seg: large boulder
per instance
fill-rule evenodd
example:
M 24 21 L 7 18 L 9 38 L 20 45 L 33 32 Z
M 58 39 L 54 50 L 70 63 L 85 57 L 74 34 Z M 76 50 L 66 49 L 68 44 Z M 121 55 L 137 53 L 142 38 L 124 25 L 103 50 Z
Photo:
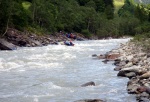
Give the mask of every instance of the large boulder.
M 132 66 L 134 67 L 125 68 L 121 69 L 117 75 L 118 76 L 127 77 L 130 76 L 128 77 L 135 76 L 141 74 L 141 68 L 136 67 Z M 129 72 L 130 74 L 128 74 Z M 132 72 L 133 73 L 131 73 L 131 72 Z
M 11 43 L 10 43 L 4 39 L 0 39 L 0 50 L 16 50 L 17 48 L 17 46 Z

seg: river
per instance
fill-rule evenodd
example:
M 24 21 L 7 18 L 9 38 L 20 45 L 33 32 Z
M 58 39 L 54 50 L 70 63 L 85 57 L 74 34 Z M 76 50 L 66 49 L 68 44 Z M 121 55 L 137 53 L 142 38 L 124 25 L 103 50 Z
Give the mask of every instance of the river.
M 109 40 L 102 40 L 80 41 L 75 41 L 75 47 L 60 45 L 52 45 L 41 47 L 22 48 L 18 48 L 18 50 L 12 51 L 0 51 L 0 102 L 71 102 L 82 99 L 100 99 L 104 100 L 108 102 L 135 102 L 135 96 L 127 94 L 126 86 L 128 79 L 124 78 L 117 77 L 117 72 L 113 70 L 115 66 L 110 62 L 107 64 L 105 64 L 100 60 L 93 59 L 91 55 L 94 54 L 103 54 L 112 49 L 119 47 L 120 43 L 125 43 L 130 39 L 113 39 Z M 94 81 L 96 84 L 96 86 L 81 87 L 81 85 L 90 81 Z

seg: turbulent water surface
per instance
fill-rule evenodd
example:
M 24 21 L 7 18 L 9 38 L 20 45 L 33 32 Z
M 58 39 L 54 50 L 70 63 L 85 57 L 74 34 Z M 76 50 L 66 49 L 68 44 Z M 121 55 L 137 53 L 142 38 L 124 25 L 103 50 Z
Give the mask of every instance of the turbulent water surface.
M 105 64 L 101 62 L 103 60 L 96 60 L 91 57 L 92 54 L 103 54 L 106 52 L 118 47 L 120 43 L 125 43 L 129 39 L 112 39 L 110 40 L 106 40 L 74 42 L 75 46 L 73 47 L 61 45 L 51 45 L 42 47 L 26 48 L 20 48 L 15 51 L 1 51 L 0 54 L 0 102 L 71 102 L 82 99 L 100 99 L 105 100 L 108 102 L 135 102 L 134 96 L 127 94 L 126 89 L 126 84 L 128 79 L 124 78 L 120 78 L 116 77 L 117 72 L 113 71 L 114 66 L 110 62 L 109 64 Z M 96 86 L 81 87 L 81 85 L 90 81 L 94 81 L 96 84 Z

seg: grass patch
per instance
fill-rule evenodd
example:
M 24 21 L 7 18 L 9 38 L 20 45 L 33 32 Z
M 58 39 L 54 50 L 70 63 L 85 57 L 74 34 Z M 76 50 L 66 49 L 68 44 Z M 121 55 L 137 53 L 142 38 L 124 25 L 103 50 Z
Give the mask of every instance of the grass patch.
M 124 5 L 124 0 L 114 0 L 115 11 L 115 15 L 117 13 L 120 8 Z
M 26 1 L 22 3 L 23 8 L 25 9 L 29 9 L 29 8 L 31 5 L 31 3 Z

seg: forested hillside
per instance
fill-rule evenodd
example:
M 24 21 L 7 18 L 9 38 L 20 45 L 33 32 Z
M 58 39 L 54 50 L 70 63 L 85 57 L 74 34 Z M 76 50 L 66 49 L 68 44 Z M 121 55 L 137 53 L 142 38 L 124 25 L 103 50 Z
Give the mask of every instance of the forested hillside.
M 0 3 L 0 34 L 4 36 L 8 28 L 14 28 L 22 31 L 26 30 L 37 33 L 44 33 L 51 34 L 54 32 L 64 31 L 67 32 L 76 32 L 84 34 L 86 37 L 90 37 L 94 35 L 98 36 L 99 38 L 106 37 L 110 36 L 115 37 L 126 35 L 133 35 L 141 33 L 149 32 L 150 26 L 150 5 L 148 5 L 134 4 L 133 0 L 114 0 L 116 1 L 110 0 L 1 0 Z M 121 3 L 119 7 L 115 6 L 120 2 Z M 114 10 L 117 8 L 119 10 Z
M 150 0 L 135 0 L 135 2 L 147 4 L 150 3 Z

